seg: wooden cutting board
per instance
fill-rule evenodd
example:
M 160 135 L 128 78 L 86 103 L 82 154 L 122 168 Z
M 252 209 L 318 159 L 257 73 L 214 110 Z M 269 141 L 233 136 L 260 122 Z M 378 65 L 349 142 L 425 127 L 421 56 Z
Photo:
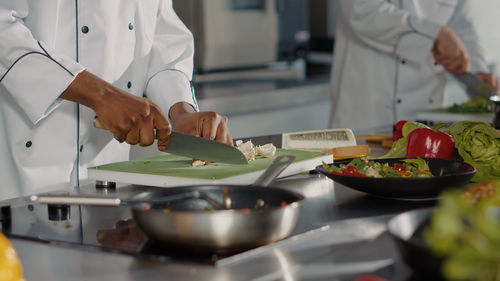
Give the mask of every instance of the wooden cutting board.
M 190 158 L 183 157 L 169 154 L 159 156 L 115 163 L 89 168 L 88 171 L 89 178 L 93 180 L 104 180 L 122 183 L 157 186 L 162 187 L 185 185 L 210 184 L 252 184 L 264 171 L 271 163 L 275 158 L 259 158 L 246 165 L 238 165 L 214 163 L 199 167 L 192 167 Z M 287 176 L 315 169 L 315 167 L 324 161 L 330 163 L 332 162 L 332 155 L 323 153 L 298 150 L 277 149 L 276 156 L 288 154 L 296 157 L 293 163 L 283 171 L 280 177 Z

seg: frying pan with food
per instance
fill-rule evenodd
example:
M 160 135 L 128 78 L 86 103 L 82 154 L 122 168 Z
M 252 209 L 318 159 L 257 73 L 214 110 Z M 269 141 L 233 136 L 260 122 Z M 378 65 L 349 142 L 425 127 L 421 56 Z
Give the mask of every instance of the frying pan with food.
M 117 198 L 99 197 L 104 200 L 97 205 L 116 206 L 124 203 L 131 205 L 133 218 L 141 230 L 151 239 L 162 244 L 192 252 L 223 254 L 227 254 L 245 250 L 280 240 L 289 235 L 293 230 L 297 222 L 300 201 L 305 197 L 297 193 L 284 189 L 268 186 L 296 157 L 289 155 L 284 155 L 276 158 L 270 166 L 253 185 L 204 185 L 175 187 L 162 189 L 158 188 L 137 193 L 123 201 Z M 69 204 L 96 205 L 95 197 L 90 203 L 85 196 L 35 196 L 32 200 L 48 204 Z M 108 199 L 112 204 L 102 204 Z

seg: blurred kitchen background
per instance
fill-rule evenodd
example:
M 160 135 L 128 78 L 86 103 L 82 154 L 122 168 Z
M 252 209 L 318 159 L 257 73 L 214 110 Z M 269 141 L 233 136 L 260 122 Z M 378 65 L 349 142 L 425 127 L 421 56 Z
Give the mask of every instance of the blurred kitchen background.
M 230 130 L 235 138 L 304 130 L 327 129 L 330 105 L 329 80 L 335 35 L 335 23 L 338 0 L 174 0 L 174 7 L 181 18 L 194 34 L 196 47 L 194 86 L 201 110 L 213 110 L 228 116 Z M 496 0 L 472 1 L 472 11 L 483 46 L 492 71 L 496 72 L 496 66 L 500 61 L 500 17 L 500 1 Z M 450 77 L 445 100 L 447 105 L 467 100 L 466 94 L 454 80 Z

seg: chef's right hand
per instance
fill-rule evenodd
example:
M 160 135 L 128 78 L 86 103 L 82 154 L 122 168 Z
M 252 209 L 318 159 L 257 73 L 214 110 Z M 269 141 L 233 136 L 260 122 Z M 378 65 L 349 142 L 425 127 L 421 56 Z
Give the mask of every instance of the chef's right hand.
M 91 108 L 95 111 L 100 120 L 119 142 L 124 141 L 132 145 L 139 144 L 145 146 L 150 145 L 154 142 L 155 136 L 155 128 L 158 133 L 158 147 L 167 147 L 171 130 L 171 126 L 168 120 L 158 106 L 148 99 L 130 94 L 110 84 L 89 72 L 85 71 L 80 73 L 60 97 L 67 100 L 73 101 Z
M 453 74 L 463 74 L 470 71 L 470 57 L 468 52 L 465 46 L 462 41 L 454 31 L 450 28 L 446 26 L 442 26 L 437 38 L 434 43 L 433 52 L 434 58 L 436 62 L 440 64 L 449 72 Z
M 490 73 L 476 73 L 475 75 L 481 80 L 490 86 L 497 94 L 497 96 L 500 92 L 500 78 L 495 75 L 496 74 Z

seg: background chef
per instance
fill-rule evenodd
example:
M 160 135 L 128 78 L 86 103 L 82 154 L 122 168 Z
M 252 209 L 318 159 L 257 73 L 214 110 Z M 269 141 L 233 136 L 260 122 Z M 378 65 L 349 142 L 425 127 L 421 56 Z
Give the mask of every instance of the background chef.
M 332 74 L 332 103 L 330 127 L 350 127 L 359 132 L 368 133 L 385 131 L 389 133 L 394 123 L 401 119 L 415 120 L 417 111 L 442 107 L 447 71 L 456 74 L 470 71 L 498 90 L 498 78 L 489 72 L 472 22 L 468 13 L 470 0 L 449 0 L 445 1 L 417 0 L 388 1 L 384 0 L 340 0 L 336 36 Z
M 2 182 L 0 199 L 35 193 L 51 186 L 70 183 L 76 185 L 88 175 L 86 167 L 128 159 L 130 144 L 150 145 L 154 142 L 153 129 L 159 130 L 158 148 L 166 147 L 171 128 L 167 115 L 176 130 L 232 144 L 225 117 L 213 112 L 197 112 L 197 104 L 191 85 L 194 46 L 192 35 L 174 13 L 171 0 L 144 1 L 100 0 L 71 1 L 27 0 L 5 0 L 0 2 L 0 175 Z M 108 132 L 93 128 L 93 118 L 97 115 L 113 134 L 116 139 Z

